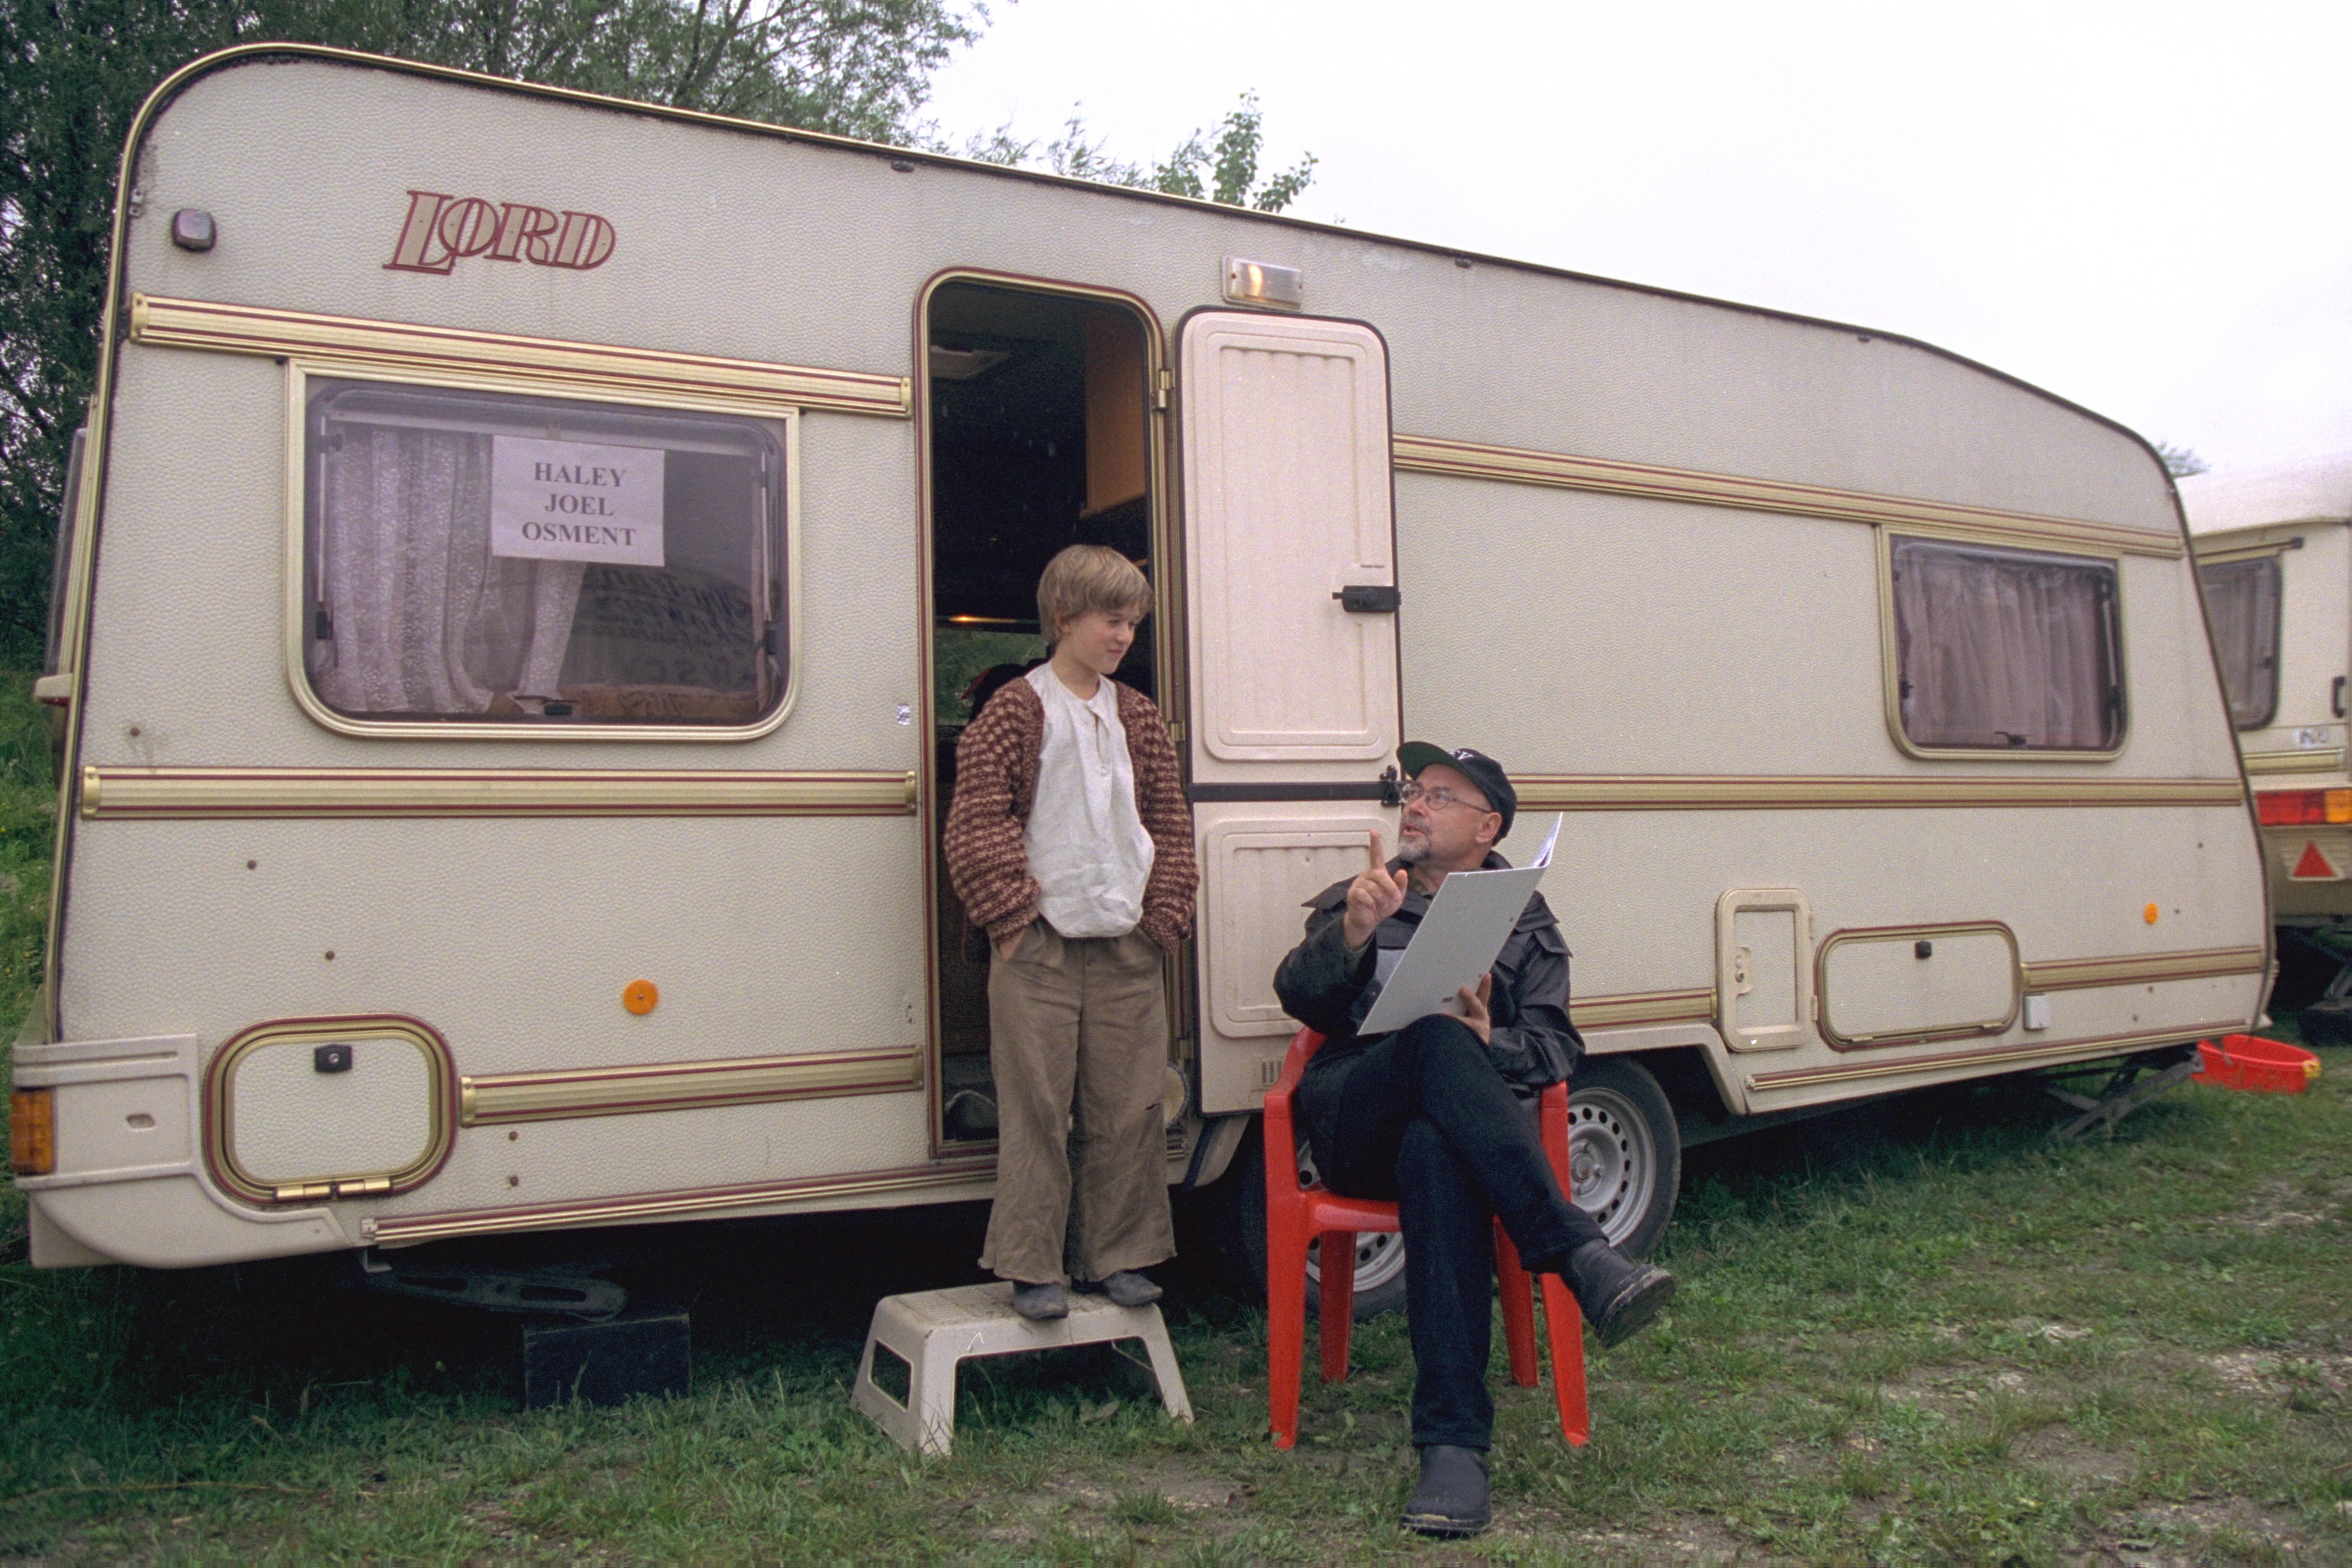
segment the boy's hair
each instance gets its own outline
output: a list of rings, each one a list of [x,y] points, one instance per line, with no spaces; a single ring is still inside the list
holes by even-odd
[[[1139,619],[1151,608],[1151,592],[1148,580],[1137,567],[1115,550],[1097,544],[1073,544],[1059,552],[1047,564],[1038,583],[1037,598],[1042,633],[1049,646],[1059,639],[1062,624],[1092,611],[1129,613]]]

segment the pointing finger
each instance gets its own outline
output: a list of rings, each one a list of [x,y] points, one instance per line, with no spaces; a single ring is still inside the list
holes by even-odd
[[[1376,872],[1381,869],[1385,862],[1383,837],[1380,830],[1374,828],[1369,834],[1370,869]]]

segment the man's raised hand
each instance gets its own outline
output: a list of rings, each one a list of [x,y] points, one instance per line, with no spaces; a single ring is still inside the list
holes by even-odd
[[[1366,869],[1356,876],[1348,888],[1342,932],[1349,949],[1360,950],[1370,941],[1379,925],[1402,906],[1406,893],[1408,879],[1404,870],[1388,871],[1382,837],[1377,829],[1370,833],[1370,863]]]

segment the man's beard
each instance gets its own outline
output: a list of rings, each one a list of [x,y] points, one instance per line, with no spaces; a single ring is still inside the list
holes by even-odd
[[[1401,830],[1395,858],[1407,866],[1416,866],[1427,858],[1431,849],[1431,841],[1425,834],[1415,837],[1406,837]]]

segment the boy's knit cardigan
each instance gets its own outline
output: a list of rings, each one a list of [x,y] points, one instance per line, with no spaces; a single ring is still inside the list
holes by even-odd
[[[1025,679],[1003,686],[961,734],[957,748],[956,781],[942,843],[951,885],[971,922],[997,942],[1022,931],[1036,917],[1039,885],[1028,870],[1023,833],[1034,799],[1045,721],[1044,701]],[[1163,951],[1172,951],[1192,932],[1198,878],[1191,815],[1167,727],[1155,703],[1138,690],[1112,681],[1132,768],[1137,810],[1155,848],[1138,928]]]

